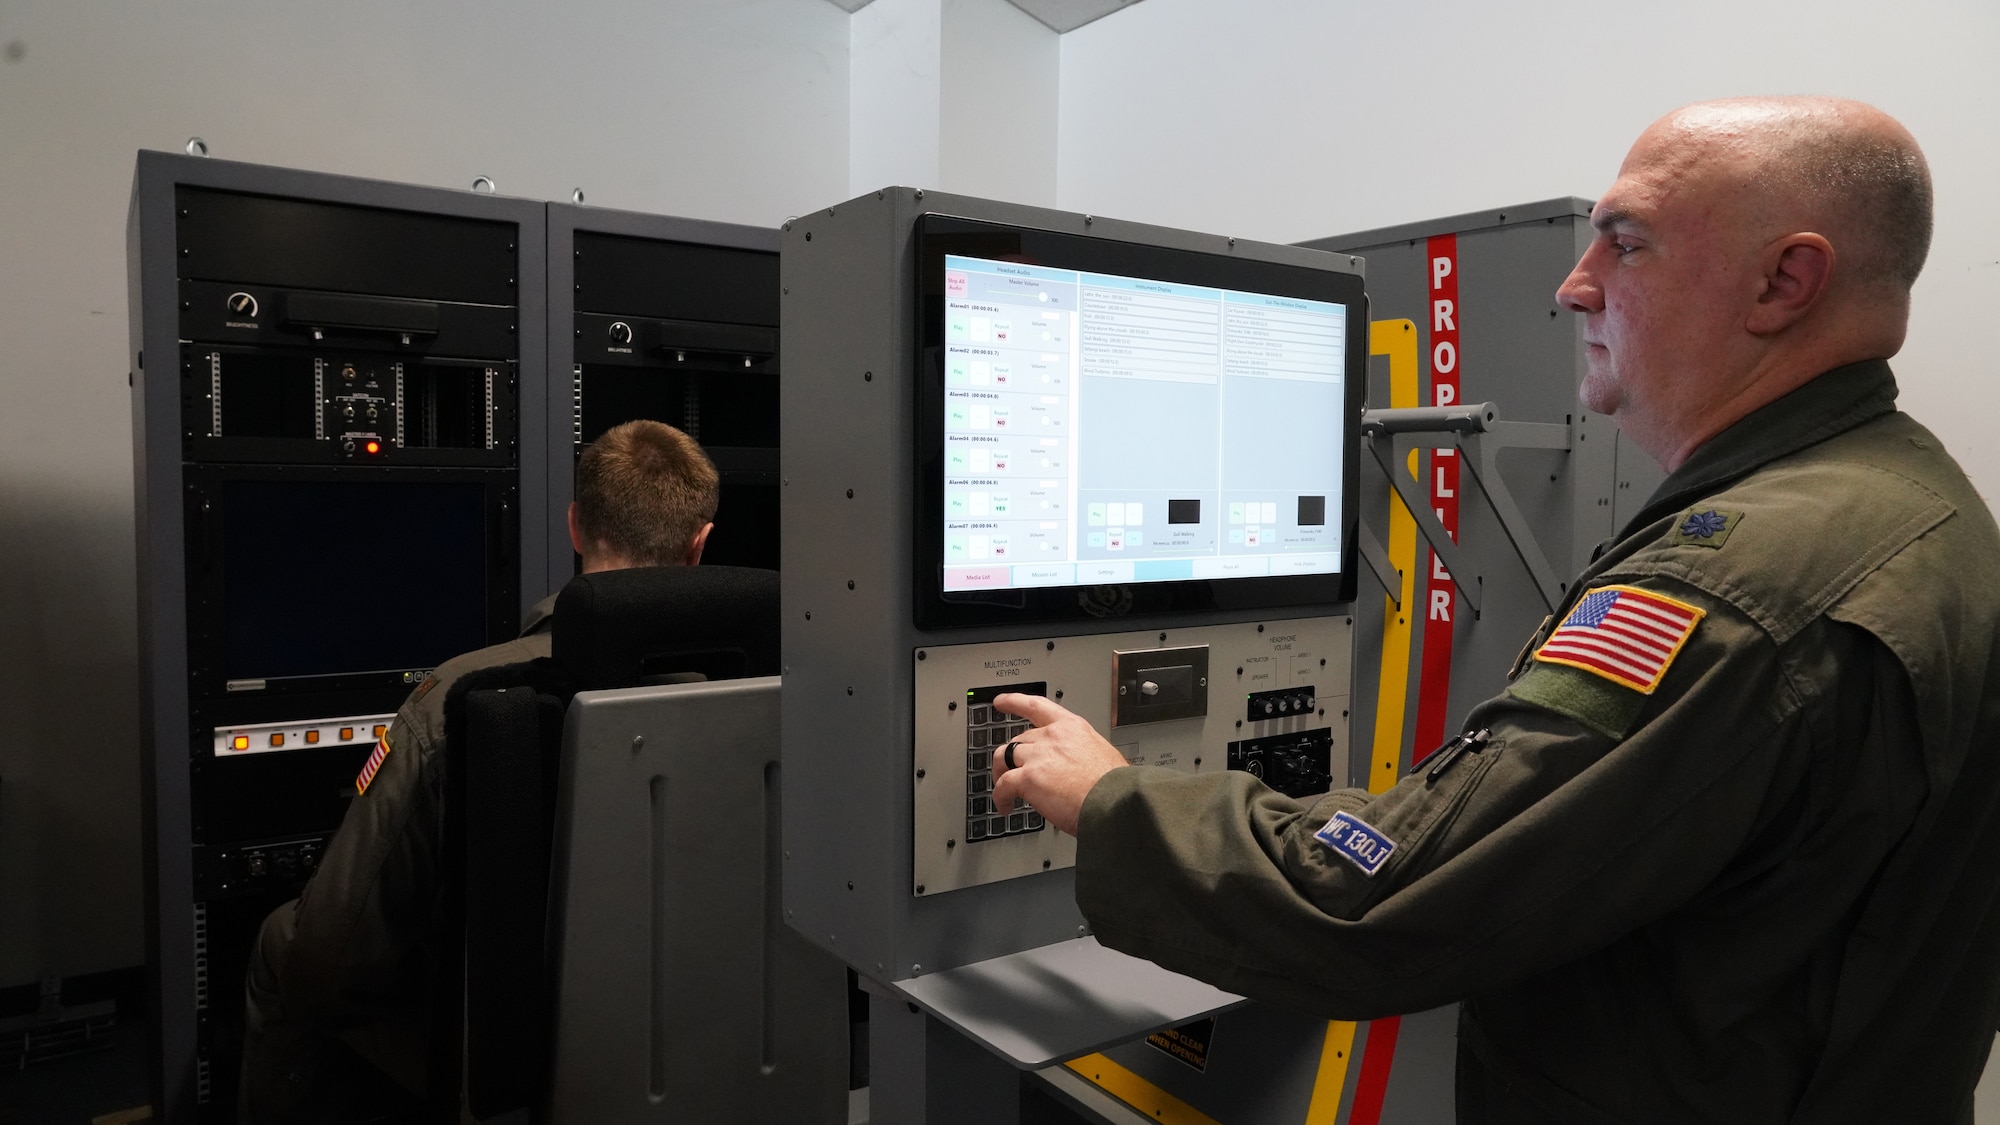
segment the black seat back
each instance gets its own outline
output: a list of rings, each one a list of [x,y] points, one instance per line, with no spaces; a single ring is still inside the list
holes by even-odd
[[[573,676],[577,691],[629,687],[699,676],[711,680],[777,675],[781,665],[778,574],[774,571],[740,567],[696,566],[630,569],[579,575],[563,588],[555,608],[554,658]]]

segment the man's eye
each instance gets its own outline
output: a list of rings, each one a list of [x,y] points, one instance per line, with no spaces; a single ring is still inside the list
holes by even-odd
[[[1610,243],[1613,253],[1622,256],[1631,252],[1638,248],[1630,244],[1614,240]]]

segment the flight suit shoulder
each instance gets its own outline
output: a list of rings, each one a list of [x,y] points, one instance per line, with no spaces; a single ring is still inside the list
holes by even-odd
[[[552,651],[551,638],[546,631],[517,638],[452,658],[433,671],[407,698],[398,713],[395,729],[391,731],[392,744],[400,748],[404,739],[412,740],[423,749],[443,746],[446,700],[453,686],[465,676],[486,669],[549,657]]]
[[[1902,456],[1920,427],[1901,415],[1890,415],[1769,465],[1663,521],[1656,540],[1616,566],[1618,575],[1669,578],[1729,604],[1758,624],[1780,645],[1786,644],[1908,546],[1954,516],[1958,508],[1922,457]]]

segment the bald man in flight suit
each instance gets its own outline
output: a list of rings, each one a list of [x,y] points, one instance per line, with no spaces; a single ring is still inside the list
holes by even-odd
[[[1460,736],[1385,794],[1346,789],[1309,802],[1276,795],[1248,776],[1131,767],[1088,725],[1047,699],[1003,694],[996,704],[1034,720],[994,788],[997,802],[1023,798],[1079,840],[1076,899],[1101,942],[1233,990],[1338,1018],[1368,1019],[1462,1000],[1456,1091],[1460,1123],[1966,1122],[2000,1014],[2000,537],[1990,510],[1934,436],[1898,410],[1888,358],[1899,350],[1932,225],[1928,169],[1912,137],[1878,109],[1834,98],[1758,98],[1690,105],[1647,128],[1591,216],[1596,235],[1556,299],[1582,317],[1588,369],[1579,393],[1669,472],[1643,511],[1606,543],[1523,653],[1503,694],[1473,709]]]
[[[358,791],[314,876],[298,899],[273,911],[261,929],[246,983],[246,1037],[238,1118],[247,1125],[417,1120],[426,1084],[428,935],[439,891],[435,870],[441,844],[445,701],[453,683],[471,673],[551,655],[550,620],[557,595],[550,595],[529,612],[520,638],[448,660],[410,694],[356,784]],[[719,474],[695,440],[665,423],[640,419],[612,428],[590,445],[579,460],[568,531],[586,573],[646,566],[697,565],[718,503]]]

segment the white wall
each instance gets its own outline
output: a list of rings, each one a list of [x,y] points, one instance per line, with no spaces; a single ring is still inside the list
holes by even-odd
[[[458,188],[488,174],[505,194],[563,200],[580,185],[592,204],[774,226],[784,217],[844,197],[847,175],[848,15],[821,0],[602,0],[568,6],[521,0],[344,0],[337,4],[275,4],[246,0],[9,0],[0,9],[0,408],[0,986],[135,964],[142,961],[132,505],[124,234],[135,150],[176,149],[199,133],[218,157]]]
[[[1049,207],[1057,205],[1060,36],[1004,0],[944,0],[939,188],[946,191]]]
[[[1930,262],[1917,288],[1911,334],[1897,366],[1905,408],[1941,434],[1989,501],[2000,500],[2000,445],[1985,432],[2000,405],[1986,323],[2000,303],[2000,73],[1990,58],[2000,43],[2000,5],[1988,0],[1907,0],[1891,7],[1862,0],[1687,0],[1677,3],[1432,0],[1369,4],[1292,0],[1148,0],[1063,36],[1059,196],[1061,208],[1286,242],[1560,196],[1593,197],[1609,184],[1626,148],[1647,123],[1686,101],[1750,93],[1824,92],[1870,101],[1900,118],[1927,150],[1937,190],[1937,232]]]
[[[890,185],[929,187],[938,184],[940,163],[942,0],[875,0],[852,16],[849,119],[850,139],[849,190],[844,199]]]
[[[1059,36],[1004,0],[874,0],[852,16],[849,188],[855,196],[889,185],[905,185],[1053,207],[1056,198],[1059,67]]]

